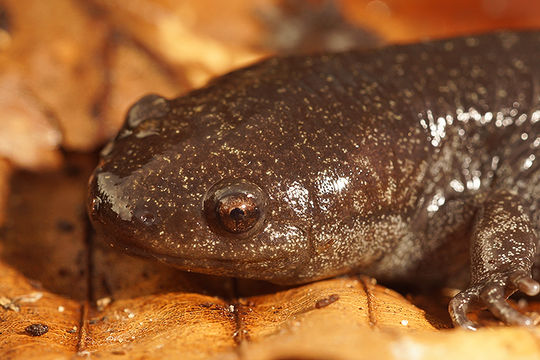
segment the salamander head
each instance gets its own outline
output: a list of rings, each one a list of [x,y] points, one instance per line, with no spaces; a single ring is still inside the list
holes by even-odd
[[[88,210],[94,226],[115,246],[129,252],[154,258],[188,271],[266,280],[278,283],[298,283],[333,276],[378,259],[382,245],[375,242],[376,226],[387,231],[400,224],[386,214],[399,210],[403,200],[394,193],[400,191],[390,159],[394,152],[380,136],[391,136],[389,131],[372,131],[381,123],[371,112],[374,103],[369,99],[355,98],[337,113],[334,100],[312,103],[298,95],[298,88],[286,88],[287,76],[302,72],[289,69],[276,69],[271,60],[261,65],[256,76],[249,69],[223,77],[206,87],[170,101],[155,95],[145,96],[130,109],[123,127],[115,139],[103,150],[101,160],[90,181]],[[316,79],[330,79],[324,75],[309,62],[309,70]]]
[[[88,211],[95,227],[113,246],[134,254],[149,256],[186,270],[213,274],[263,279],[280,282],[294,281],[298,267],[309,257],[310,245],[306,214],[299,214],[289,207],[284,207],[282,201],[286,195],[286,183],[278,172],[268,170],[267,165],[275,160],[270,156],[271,149],[261,149],[261,135],[254,129],[244,126],[242,132],[227,129],[219,110],[209,115],[199,111],[198,105],[179,107],[160,97],[151,95],[142,99],[131,108],[125,123],[115,140],[104,149],[101,160],[90,181]]]

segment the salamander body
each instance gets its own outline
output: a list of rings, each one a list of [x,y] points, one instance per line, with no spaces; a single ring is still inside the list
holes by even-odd
[[[455,323],[471,329],[476,326],[465,316],[470,307],[482,303],[498,317],[511,324],[530,324],[532,320],[511,308],[504,299],[518,289],[534,296],[540,289],[532,274],[540,228],[540,31],[514,33],[508,32],[443,40],[364,51],[272,58],[217,78],[204,87],[172,100],[149,94],[133,105],[118,136],[103,150],[101,160],[90,182],[88,209],[94,225],[116,247],[135,254],[151,257],[188,271],[265,280],[283,284],[302,283],[352,272],[362,272],[386,281],[412,283],[422,286],[437,284],[467,285],[450,303],[450,312]]]

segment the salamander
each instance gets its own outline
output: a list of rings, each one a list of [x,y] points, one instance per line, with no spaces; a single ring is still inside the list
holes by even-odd
[[[540,227],[540,31],[503,32],[384,47],[374,50],[273,57],[217,78],[201,88],[171,100],[151,93],[132,105],[117,136],[102,151],[100,161],[89,182],[88,211],[94,226],[112,246],[133,254],[150,257],[187,271],[268,281],[280,284],[299,284],[353,272],[367,274],[388,282],[400,282],[422,286],[459,285],[463,290],[450,301],[449,312],[455,324],[472,330],[478,326],[467,315],[472,308],[485,307],[507,324],[531,325],[534,320],[511,307],[505,299],[517,290],[531,296],[540,293],[537,251]]]

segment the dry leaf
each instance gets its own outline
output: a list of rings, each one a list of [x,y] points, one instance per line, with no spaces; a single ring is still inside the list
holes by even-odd
[[[0,134],[0,156],[11,160],[15,165],[25,168],[53,168],[61,165],[62,159],[58,149],[61,143],[62,135],[58,126],[51,117],[47,115],[47,111],[29,89],[24,86],[21,75],[13,72],[0,74],[0,107],[2,111],[2,130]]]
[[[0,231],[1,233],[1,228],[4,223],[6,216],[7,208],[6,210],[7,204],[7,200],[9,192],[9,181],[11,174],[11,166],[7,161],[0,158]]]
[[[15,70],[4,68],[3,72],[17,71],[25,75],[22,79],[25,84],[54,117],[58,121],[63,133],[63,145],[67,148],[84,150],[94,147],[98,140],[98,124],[92,116],[94,102],[102,87],[103,67],[101,55],[108,30],[106,24],[88,14],[71,0],[32,1],[30,7],[27,1],[5,0],[3,7],[11,23],[9,32],[11,43],[4,53],[14,64]]]
[[[123,31],[132,35],[165,62],[183,73],[191,85],[197,87],[203,85],[212,77],[261,58],[260,53],[247,49],[246,42],[256,40],[244,34],[257,34],[256,25],[251,14],[257,2],[239,1],[216,2],[207,0],[199,1],[137,0],[128,2],[117,0],[108,1],[94,0],[94,3],[104,10],[112,23]],[[227,19],[227,26],[218,26],[223,19]],[[242,32],[236,30],[241,28]]]

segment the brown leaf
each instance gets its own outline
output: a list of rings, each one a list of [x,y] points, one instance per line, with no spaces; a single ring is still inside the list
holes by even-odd
[[[496,1],[474,0],[458,0],[448,1],[414,0],[407,1],[397,0],[372,1],[368,0],[340,0],[345,16],[352,22],[370,28],[390,42],[413,42],[428,38],[437,38],[469,34],[501,29],[523,29],[527,28],[536,29],[540,26],[540,2],[533,0]]]
[[[114,136],[123,122],[127,111],[134,101],[146,94],[155,93],[165,97],[174,97],[190,88],[188,84],[181,85],[182,81],[178,77],[174,70],[167,65],[158,61],[144,48],[124,36],[116,35],[108,43],[108,47],[106,51],[106,82],[99,100],[96,104],[95,109],[101,124],[101,133],[104,138],[110,138]]]
[[[12,170],[10,165],[7,161],[0,158],[0,229],[4,222],[7,215],[7,202],[9,191],[9,182]]]
[[[11,25],[9,32],[11,42],[5,53],[11,61],[16,62],[17,71],[25,75],[22,79],[30,90],[58,121],[63,133],[63,145],[67,148],[83,150],[95,147],[98,135],[98,124],[92,116],[92,111],[96,97],[103,85],[102,60],[101,55],[108,29],[104,22],[91,16],[72,0],[33,1],[30,7],[27,2],[15,0],[6,0],[4,6]]]
[[[62,137],[60,130],[55,122],[47,115],[47,111],[29,89],[25,87],[22,76],[12,71],[8,73],[0,74],[0,108],[2,112],[2,130],[0,134],[0,156],[11,160],[15,165],[25,168],[51,168],[58,167],[61,163],[62,159],[58,149],[61,143]]]
[[[257,28],[255,20],[251,15],[254,8],[254,3],[245,1],[234,1],[220,2],[205,0],[200,1],[138,0],[127,2],[119,0],[93,0],[93,2],[103,9],[112,23],[124,32],[132,35],[165,62],[183,74],[191,86],[196,87],[204,85],[210,78],[254,61],[262,54],[246,47],[247,43],[255,43]],[[222,24],[222,19],[227,19],[227,24]]]

